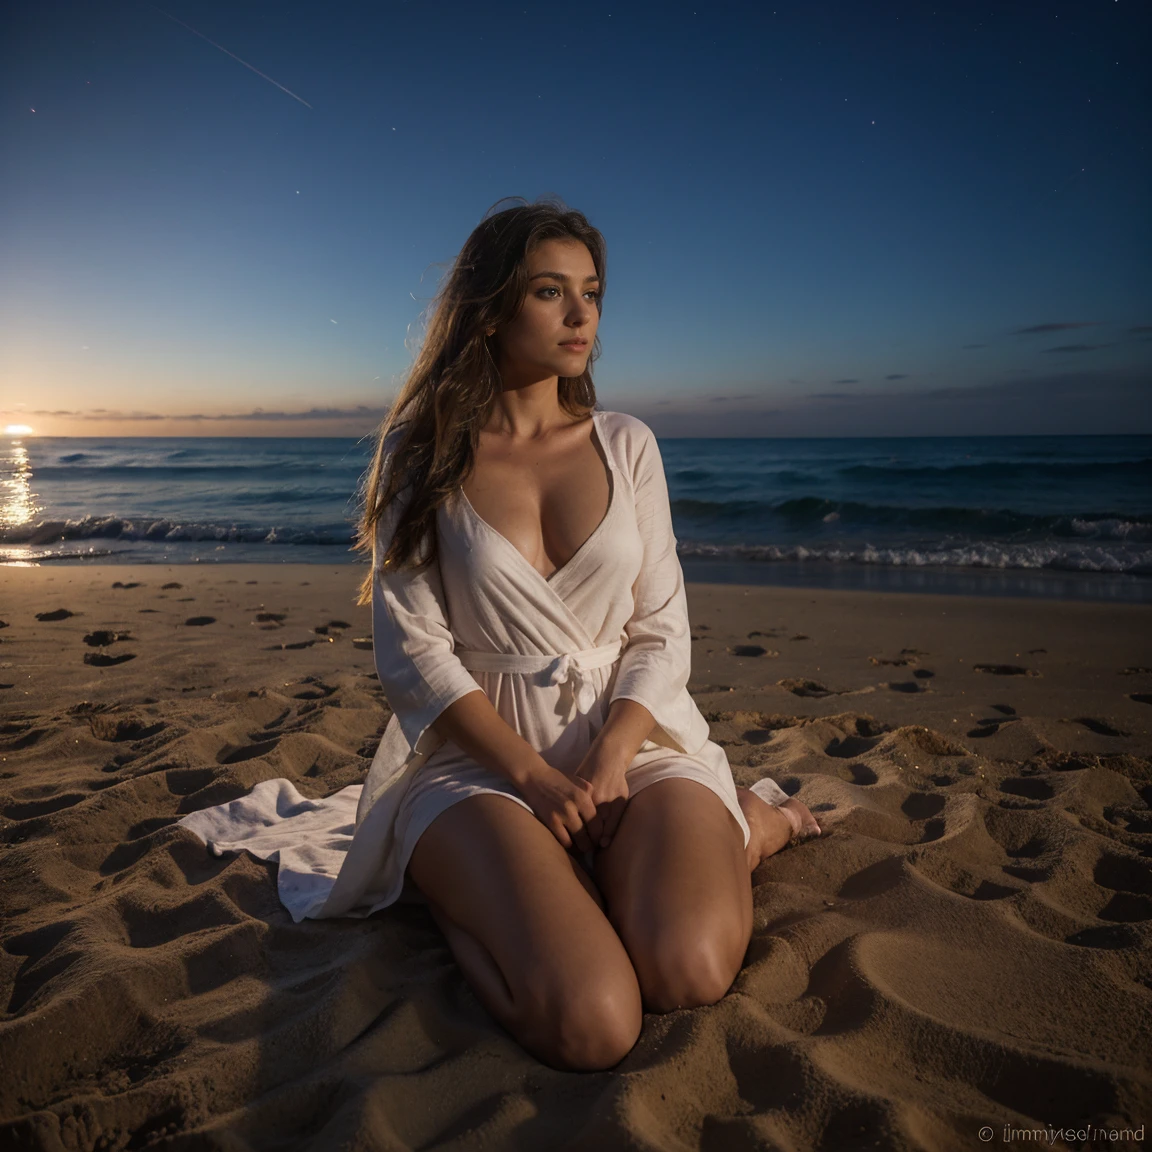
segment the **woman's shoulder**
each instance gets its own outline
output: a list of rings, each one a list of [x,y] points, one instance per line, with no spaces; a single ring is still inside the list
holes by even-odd
[[[618,464],[629,474],[634,474],[638,463],[650,455],[660,456],[655,435],[647,424],[640,419],[624,412],[597,410],[595,414],[609,448]]]

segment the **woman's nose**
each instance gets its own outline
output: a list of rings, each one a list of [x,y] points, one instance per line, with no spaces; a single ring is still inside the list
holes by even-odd
[[[573,325],[586,323],[590,321],[592,315],[595,311],[595,305],[581,297],[572,303],[569,311],[568,322]]]

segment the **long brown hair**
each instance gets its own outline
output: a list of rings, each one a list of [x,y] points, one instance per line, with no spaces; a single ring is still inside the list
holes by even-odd
[[[589,249],[600,282],[596,308],[600,309],[606,281],[606,248],[603,236],[580,213],[551,198],[498,211],[499,200],[469,236],[433,300],[423,343],[396,399],[378,431],[376,451],[364,481],[362,514],[356,548],[374,558],[380,517],[401,491],[411,492],[378,567],[387,569],[420,568],[437,558],[435,511],[470,475],[480,433],[502,388],[499,373],[486,339],[486,330],[511,321],[520,311],[528,290],[527,255],[540,243],[553,239],[580,241]],[[582,376],[558,378],[559,405],[576,419],[588,416],[596,402],[591,368],[601,349],[598,336]],[[359,604],[370,604],[377,567],[375,563],[360,587]]]

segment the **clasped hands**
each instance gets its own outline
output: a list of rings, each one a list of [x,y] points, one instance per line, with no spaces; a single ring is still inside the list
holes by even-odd
[[[631,756],[626,761],[620,753],[594,742],[574,775],[570,776],[541,760],[521,785],[521,790],[534,813],[565,849],[587,852],[610,845],[628,801],[627,769]]]

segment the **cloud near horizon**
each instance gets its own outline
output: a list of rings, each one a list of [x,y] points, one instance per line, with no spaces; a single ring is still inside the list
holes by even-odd
[[[1094,326],[1098,326],[1099,322],[1054,322],[1018,328],[1011,333],[1017,335],[1048,334],[1055,332],[1064,331]]]
[[[143,412],[123,412],[104,409],[91,409],[83,411],[45,410],[22,411],[18,415],[34,417],[64,417],[87,421],[155,422],[160,421],[193,422],[297,422],[313,420],[359,419],[364,418],[383,419],[389,408],[362,405],[349,408],[314,408],[301,412],[268,411],[258,408],[248,412],[235,414],[213,413],[164,414]]]
[[[760,403],[726,407],[722,416],[696,398],[654,402],[638,397],[621,398],[610,405],[647,420],[658,436],[883,436],[1152,434],[1152,407],[1147,400],[1152,387],[1152,368],[1051,373],[1036,377],[1010,376],[982,385],[928,388],[827,391],[801,396],[762,395]]]

